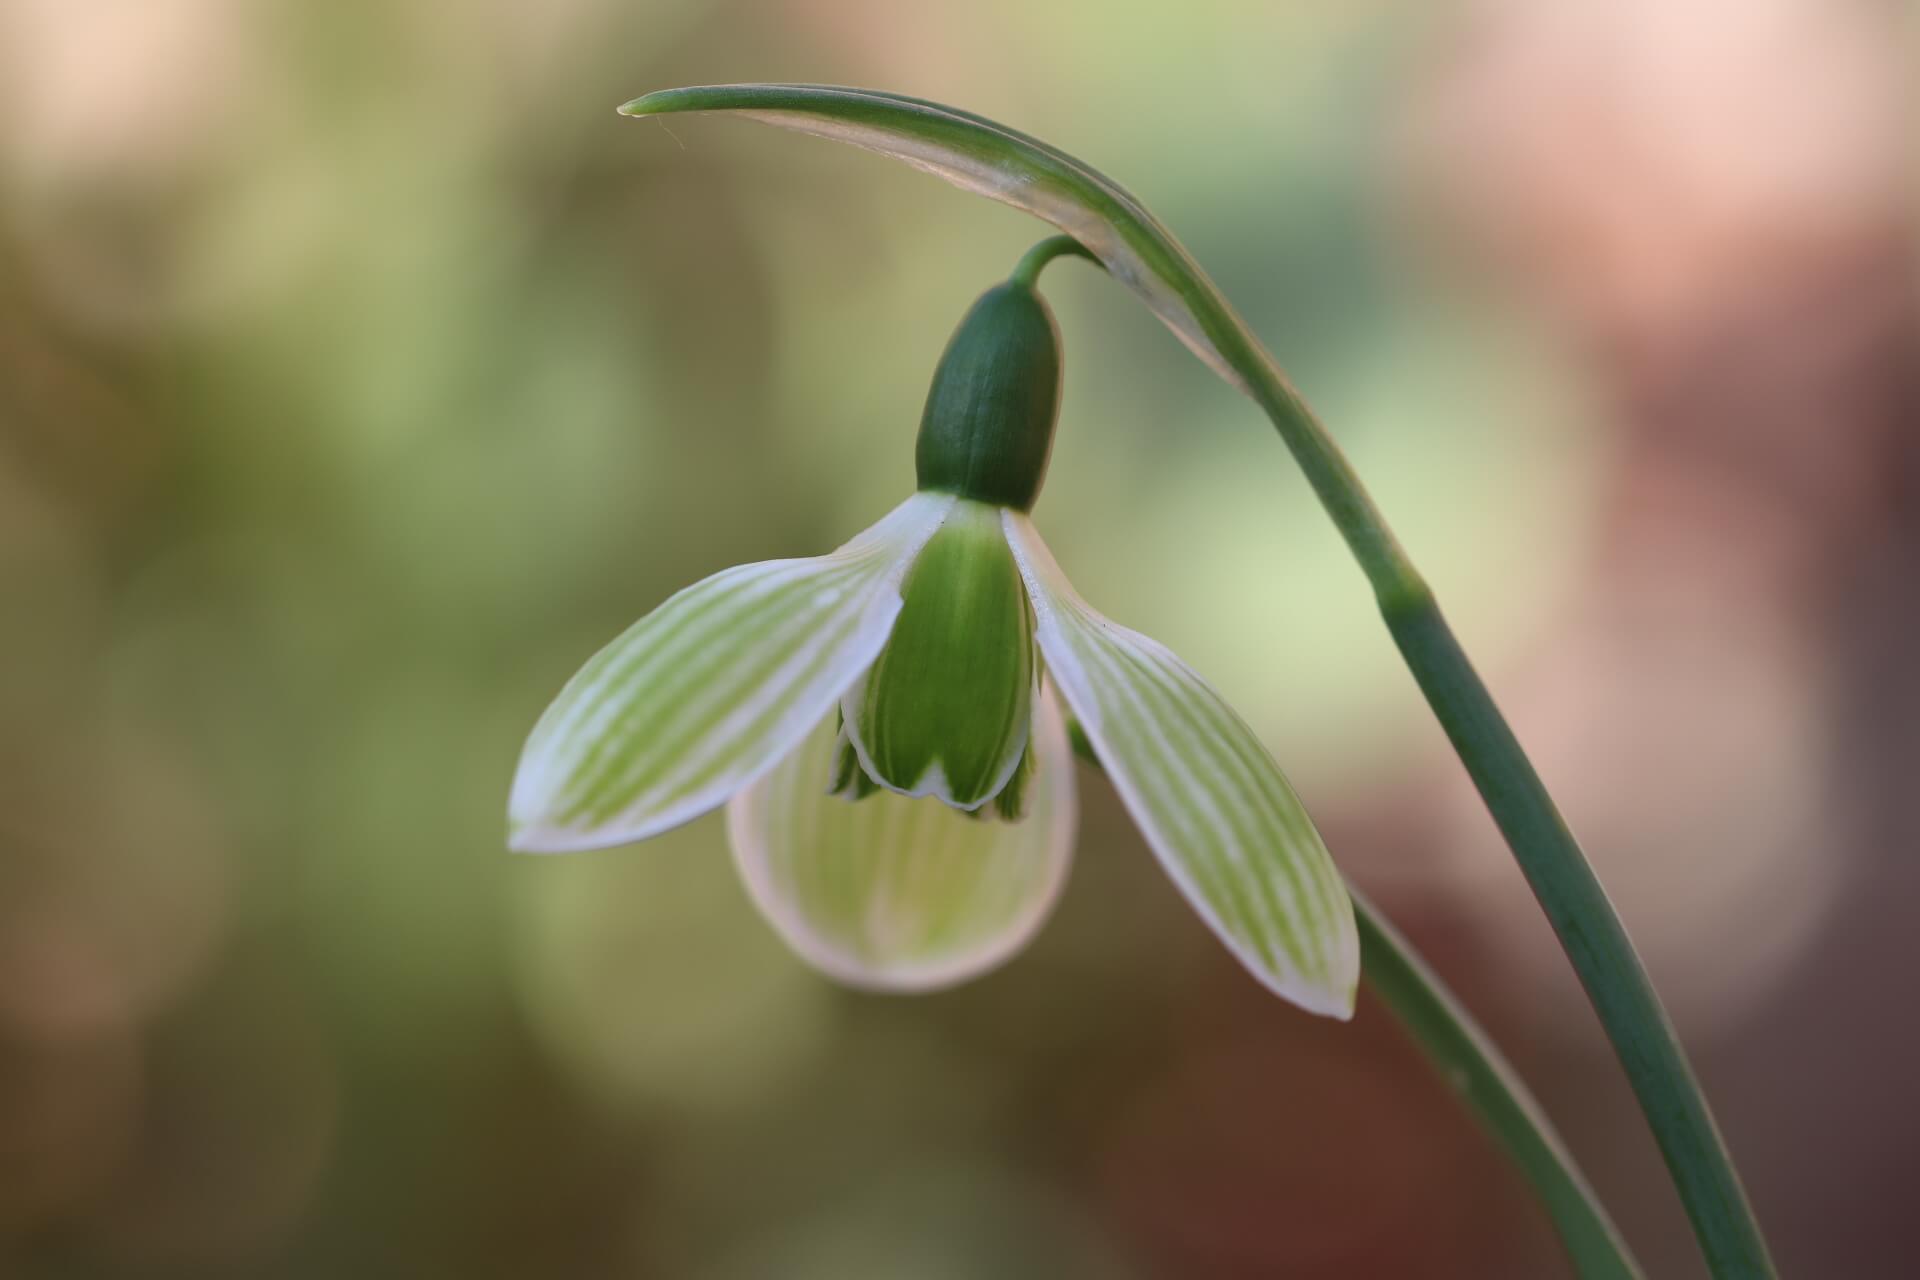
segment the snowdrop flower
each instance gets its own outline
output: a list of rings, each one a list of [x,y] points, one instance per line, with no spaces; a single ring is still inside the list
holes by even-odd
[[[737,566],[679,592],[591,659],[540,719],[525,748],[510,799],[511,846],[522,851],[563,852],[639,841],[725,805],[731,846],[750,895],[776,931],[810,964],[849,985],[905,992],[969,980],[1008,959],[1037,930],[1062,888],[1077,831],[1076,783],[1064,701],[1157,858],[1196,911],[1260,982],[1308,1010],[1350,1017],[1359,964],[1350,900],[1300,802],[1259,740],[1213,689],[1164,647],[1098,614],[1073,591],[1028,516],[1043,482],[1059,405],[1059,338],[1050,310],[1019,277],[982,295],[952,337],[933,380],[917,445],[918,492],[832,555]]]

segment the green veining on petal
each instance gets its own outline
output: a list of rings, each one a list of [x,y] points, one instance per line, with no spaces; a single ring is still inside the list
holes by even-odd
[[[900,586],[913,557],[938,528],[954,499],[919,493],[855,540],[828,556],[737,566],[680,591],[590,660],[539,720],[523,753],[510,802],[511,840],[516,848],[545,851],[586,848],[643,838],[716,806],[789,750],[879,654],[901,605]]]
[[[1027,743],[1036,675],[1031,614],[1018,568],[1006,543],[997,507],[957,500],[942,529],[931,538],[909,572],[904,589],[904,603],[889,642],[869,672],[842,700],[848,736],[868,774],[883,786],[906,795],[932,795],[962,809],[977,809],[1006,786]]]
[[[856,751],[847,734],[844,714],[836,707],[835,726],[834,768],[827,789],[829,794],[839,796],[850,801],[862,800],[881,790],[861,765]]]
[[[1015,822],[1025,820],[1030,806],[1029,788],[1035,768],[1033,743],[1030,737],[1010,778],[995,796],[992,803],[993,814],[1004,821]]]
[[[1211,687],[1162,646],[1099,615],[1072,590],[1026,516],[1007,513],[1006,532],[1028,585],[1051,680],[1074,711],[1132,815],[1173,878],[1232,951],[1270,988],[1314,1012],[1350,1017],[1358,967],[1358,940],[1349,898],[1303,807],[1258,739]]]
[[[1076,824],[1075,771],[1061,716],[1049,693],[1035,698],[1026,822],[983,820],[929,797],[911,798],[883,791],[855,804],[824,794],[841,745],[829,715],[800,747],[728,805],[728,831],[738,864],[755,904],[790,946],[812,965],[844,983],[886,991],[928,990],[971,979],[1003,962],[1024,945],[1052,907],[1068,869]]]

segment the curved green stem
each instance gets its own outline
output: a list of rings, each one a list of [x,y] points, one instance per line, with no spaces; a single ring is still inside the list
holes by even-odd
[[[1010,280],[1029,289],[1034,288],[1041,272],[1048,263],[1061,256],[1078,256],[1099,265],[1101,260],[1072,236],[1062,234],[1046,238],[1033,246],[1021,259],[1010,276]]]
[[[1726,1148],[1682,1048],[1622,922],[1526,754],[1448,625],[1427,585],[1412,568],[1337,448],[1278,372],[1264,362],[1250,371],[1252,391],[1296,456],[1368,577],[1391,635],[1519,864],[1593,1004],[1644,1112],[1715,1277],[1747,1279],[1774,1275],[1769,1253]]]
[[[672,89],[649,94],[619,109],[632,117],[708,111],[729,112],[889,154],[983,196],[1024,209],[1077,239],[1211,368],[1255,400],[1273,422],[1364,571],[1396,643],[1518,861],[1571,961],[1624,1067],[1716,1278],[1745,1280],[1773,1275],[1767,1249],[1728,1154],[1661,1005],[1610,902],[1517,741],[1417,574],[1337,446],[1194,258],[1134,195],[1083,161],[1037,138],[964,110],[902,95],[825,85],[745,84]]]
[[[1775,1274],[1766,1245],[1726,1147],[1667,1015],[1613,905],[1518,740],[1451,630],[1428,586],[1411,565],[1335,443],[1263,351],[1226,352],[1300,464],[1367,577],[1393,639],[1525,875],[1584,987],[1636,1094],[1715,1276],[1745,1280]]]
[[[1410,562],[1342,452],[1271,359],[1231,313],[1196,284],[1184,297],[1213,346],[1273,423],[1365,574],[1393,639],[1519,864],[1594,1006],[1651,1128],[1714,1275],[1722,1280],[1754,1280],[1775,1275],[1765,1242],[1725,1145],[1671,1024],[1620,918],[1534,768],[1443,616],[1429,587]]]
[[[1362,947],[1362,980],[1421,1048],[1441,1078],[1477,1116],[1533,1186],[1581,1280],[1640,1280],[1642,1273],[1625,1242],[1537,1100],[1494,1043],[1403,935],[1349,882]],[[1095,769],[1105,770],[1077,721],[1069,725],[1074,752]]]

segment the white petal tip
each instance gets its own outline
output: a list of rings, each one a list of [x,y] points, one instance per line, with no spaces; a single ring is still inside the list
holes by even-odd
[[[1351,989],[1343,994],[1323,993],[1324,999],[1319,1003],[1304,1003],[1300,1006],[1309,1012],[1341,1022],[1349,1022],[1353,1019],[1356,1008],[1356,993]]]
[[[1276,975],[1249,967],[1251,975],[1276,996],[1308,1013],[1342,1022],[1351,1021],[1355,1013],[1357,990],[1357,974],[1336,986],[1320,984],[1291,975]]]
[[[569,842],[564,834],[541,827],[528,827],[516,826],[510,829],[506,842],[507,849],[511,852],[521,854],[550,854],[577,851],[585,846]]]
[[[583,830],[566,824],[557,810],[557,795],[549,794],[540,779],[550,771],[547,761],[530,756],[523,759],[511,786],[508,806],[506,847],[512,852],[530,854],[564,853],[628,842],[632,837],[617,834],[609,836],[597,830]]]
[[[938,993],[967,984],[1003,967],[1025,948],[1031,937],[1030,932],[995,954],[972,957],[963,963],[909,968],[868,967],[847,957],[811,948],[794,947],[797,955],[825,978],[841,986],[873,996],[919,996]]]
[[[551,814],[535,809],[509,811],[506,846],[511,852],[527,854],[560,854],[589,851],[637,843],[710,811],[715,806],[709,806],[667,814],[662,819],[639,823],[628,821],[600,825],[570,826],[555,820]]]
[[[510,822],[506,845],[510,852],[532,854],[560,854],[591,851],[639,843],[702,816],[715,806],[708,805],[691,812],[668,814],[663,819],[638,825],[610,826],[580,829],[554,826],[540,820]]]

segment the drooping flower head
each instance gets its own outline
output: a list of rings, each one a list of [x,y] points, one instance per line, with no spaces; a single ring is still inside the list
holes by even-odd
[[[1208,684],[1162,646],[1099,615],[1072,590],[1029,518],[1045,476],[1060,399],[1059,336],[1051,313],[1028,279],[1017,278],[984,293],[954,332],[934,377],[916,446],[917,493],[830,556],[740,565],[678,592],[591,659],[540,719],[524,751],[509,803],[512,847],[553,853],[639,841],[726,804],[730,842],[751,896],[778,933],[809,963],[847,984],[890,990],[930,989],[972,978],[1011,957],[1040,925],[1063,885],[1078,825],[1075,777],[1063,701],[1152,849],[1187,900],[1248,969],[1275,992],[1316,1013],[1351,1015],[1359,949],[1347,892],[1300,802],[1257,737]]]

